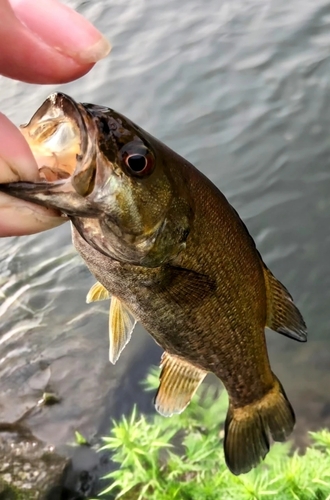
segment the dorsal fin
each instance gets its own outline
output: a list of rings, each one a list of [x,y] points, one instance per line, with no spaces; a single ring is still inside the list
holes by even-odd
[[[86,302],[89,303],[96,301],[107,300],[105,299],[110,299],[110,294],[107,289],[102,286],[99,282],[96,282],[91,288],[88,293],[86,298]]]
[[[110,343],[109,352],[109,359],[111,363],[115,364],[124,348],[130,340],[134,328],[136,324],[136,321],[126,306],[116,297],[112,296],[111,301],[109,319],[109,339]]]
[[[276,279],[268,268],[264,265],[264,272],[267,294],[267,321],[266,325],[273,330],[286,336],[298,341],[303,342],[307,342],[307,332],[306,325],[301,314],[295,305],[291,296],[285,287]]]
[[[161,361],[161,365],[160,384],[155,399],[155,406],[157,411],[164,416],[169,416],[180,413],[186,408],[194,394],[208,372],[198,368],[178,357],[164,352]]]

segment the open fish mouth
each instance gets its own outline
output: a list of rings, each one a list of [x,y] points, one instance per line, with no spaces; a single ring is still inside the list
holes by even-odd
[[[36,183],[20,182],[0,184],[0,190],[10,195],[51,208],[57,209],[68,216],[91,216],[91,206],[86,197],[94,188],[96,165],[94,158],[95,154],[96,126],[83,105],[77,103],[68,96],[62,93],[54,93],[48,97],[26,125],[22,125],[20,129],[30,147],[38,165],[41,181]]]
[[[47,181],[53,181],[65,179],[72,175],[76,167],[77,155],[81,155],[81,149],[85,149],[86,145],[84,139],[85,124],[80,111],[76,103],[69,97],[62,94],[51,94],[33,116],[28,124],[20,126],[20,130],[28,143],[36,159],[38,165],[41,178]]]

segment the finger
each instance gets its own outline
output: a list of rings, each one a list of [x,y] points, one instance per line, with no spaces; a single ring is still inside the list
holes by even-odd
[[[68,219],[61,217],[50,209],[19,200],[18,199],[12,202],[13,198],[4,194],[0,194],[0,212],[1,216],[0,221],[0,237],[20,236],[33,234],[47,230],[58,226],[67,221]]]
[[[31,181],[35,181],[39,179],[38,168],[34,158],[30,149],[19,130],[0,112],[0,183],[14,182],[20,180]],[[66,220],[59,216],[58,212],[11,197],[0,192],[0,236],[8,236],[30,234],[46,230],[61,224]]]
[[[101,33],[79,14],[56,0],[0,0],[0,73],[5,76],[31,83],[64,83],[80,77],[90,70],[96,61],[107,55],[111,47]]]

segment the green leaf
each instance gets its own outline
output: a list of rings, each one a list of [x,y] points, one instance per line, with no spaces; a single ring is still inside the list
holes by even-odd
[[[222,447],[223,427],[228,405],[228,399],[225,391],[221,391],[218,385],[203,384],[185,411],[181,414],[168,419],[155,415],[149,416],[139,415],[135,407],[128,418],[124,417],[118,422],[113,422],[109,436],[105,437],[101,449],[111,452],[113,461],[119,468],[102,479],[108,484],[100,496],[111,493],[124,500],[296,500],[330,500],[330,431],[324,430],[310,434],[312,443],[303,454],[297,452],[291,453],[293,443],[277,444],[273,445],[264,462],[247,474],[238,477],[231,474],[226,467]],[[158,372],[154,370],[148,377],[146,385],[153,390],[158,386]]]
[[[83,446],[90,446],[90,444],[86,438],[78,431],[76,429],[75,434],[75,440],[78,445]]]

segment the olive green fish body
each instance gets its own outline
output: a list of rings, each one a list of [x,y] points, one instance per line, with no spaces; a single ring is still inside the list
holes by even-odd
[[[188,169],[193,173],[188,187],[195,198],[195,215],[185,251],[178,255],[173,263],[162,268],[150,269],[115,262],[94,250],[76,233],[74,238],[75,244],[91,271],[110,293],[127,303],[135,316],[166,351],[184,358],[202,369],[215,373],[223,382],[232,398],[241,406],[249,403],[265,394],[274,382],[269,366],[264,333],[267,312],[263,265],[253,241],[239,217],[216,187],[190,164]],[[171,294],[172,273],[175,277],[175,288]],[[177,156],[178,168],[182,159]],[[179,280],[182,268],[183,281]],[[202,279],[207,278],[206,285]]]
[[[293,410],[280,383],[270,369],[264,331],[266,326],[295,340],[306,341],[306,326],[289,293],[264,264],[244,224],[223,195],[207,178],[188,162],[125,117],[110,109],[88,104],[78,104],[65,94],[53,94],[45,102],[23,130],[35,153],[39,151],[42,158],[41,171],[48,182],[3,184],[0,189],[14,196],[58,209],[72,220],[74,245],[98,281],[91,289],[87,297],[88,302],[112,298],[109,313],[110,361],[115,363],[131,337],[136,321],[140,321],[151,335],[165,350],[161,362],[160,384],[155,400],[157,411],[167,416],[183,411],[207,373],[212,372],[221,379],[229,394],[229,406],[225,427],[224,449],[227,465],[234,474],[246,473],[267,455],[271,436],[276,441],[284,441],[292,431],[295,421]]]

